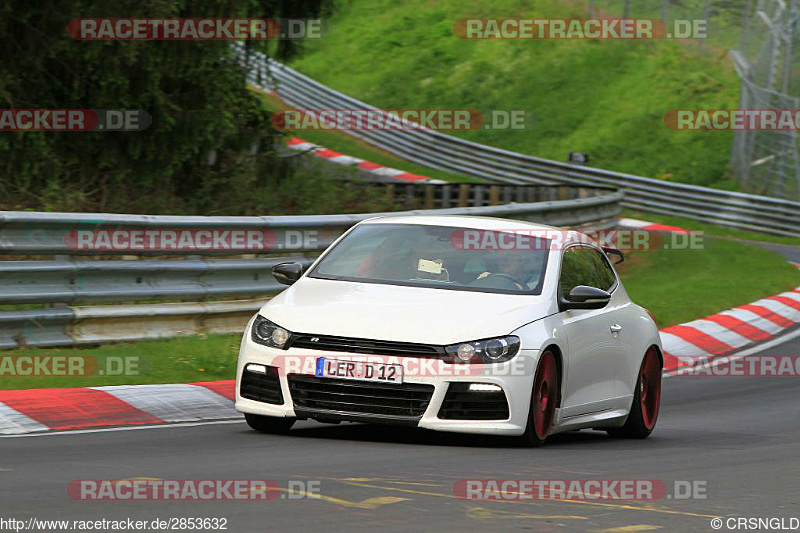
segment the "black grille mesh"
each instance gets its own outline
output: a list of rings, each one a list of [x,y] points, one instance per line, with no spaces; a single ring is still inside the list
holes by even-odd
[[[288,379],[292,399],[295,406],[308,409],[374,415],[421,418],[427,408],[434,389],[433,385],[407,383],[401,384],[388,384],[351,380],[344,380],[301,375],[290,375]]]
[[[267,367],[267,374],[258,373],[245,370],[242,375],[240,386],[240,396],[244,398],[266,403],[275,404],[283,404],[283,398],[277,371],[272,367]]]
[[[506,397],[503,391],[491,392],[469,390],[469,383],[451,383],[446,394],[438,415],[439,419],[476,420],[505,420],[510,416]]]

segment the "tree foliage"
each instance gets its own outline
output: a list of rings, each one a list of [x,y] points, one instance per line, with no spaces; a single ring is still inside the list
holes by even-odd
[[[150,128],[141,132],[0,132],[0,207],[91,209],[141,209],[147,200],[178,203],[195,212],[214,208],[215,197],[229,189],[231,180],[247,176],[256,181],[273,177],[275,133],[257,98],[245,86],[246,68],[234,63],[229,41],[74,41],[66,32],[67,23],[73,18],[169,18],[174,17],[213,18],[320,18],[331,9],[331,0],[116,0],[112,3],[89,0],[5,0],[0,7],[0,109],[143,109],[154,118]],[[249,41],[248,46],[257,46],[283,59],[299,52],[298,41],[259,42]]]

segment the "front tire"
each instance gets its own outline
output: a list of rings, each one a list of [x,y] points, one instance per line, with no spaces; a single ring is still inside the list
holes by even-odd
[[[554,415],[560,392],[560,388],[557,365],[554,354],[550,351],[545,351],[540,358],[535,376],[526,429],[522,436],[523,444],[533,447],[538,447],[543,445],[554,423]]]
[[[288,433],[296,420],[293,418],[284,418],[274,417],[245,413],[245,419],[247,423],[252,429],[262,433],[275,434],[283,434]]]
[[[632,406],[625,424],[621,427],[607,430],[608,434],[614,437],[643,439],[648,437],[654,430],[660,409],[660,402],[662,371],[663,366],[656,348],[651,346],[646,353],[643,359],[638,377]]]

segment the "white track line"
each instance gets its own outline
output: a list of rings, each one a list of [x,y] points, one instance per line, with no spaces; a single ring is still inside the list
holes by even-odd
[[[200,386],[185,384],[168,384],[166,385],[131,385],[92,387],[97,390],[101,390],[136,408],[145,412],[158,419],[168,422],[193,422],[207,420],[221,420],[230,418],[235,412],[234,407],[234,402],[210,390]]]
[[[779,325],[753,312],[743,309],[734,308],[729,310],[724,311],[718,314],[729,316],[740,320],[750,325],[771,335],[775,335],[786,329],[785,327]]]
[[[637,227],[639,228],[649,226],[654,224],[651,222],[628,218],[620,218],[617,225],[624,227]]]
[[[790,306],[775,300],[765,299],[761,299],[751,304],[751,305],[765,308],[777,314],[782,317],[794,322],[800,321],[800,311]]]
[[[691,327],[717,340],[735,348],[737,348],[751,344],[752,340],[739,334],[732,330],[715,322],[703,319],[699,319],[681,325]]]
[[[710,353],[676,335],[668,332],[660,331],[659,333],[664,351],[678,358],[683,358],[710,357]]]
[[[151,429],[162,429],[211,425],[244,423],[244,417],[233,419],[198,422],[191,422],[167,424],[145,425],[89,429],[79,430],[50,431],[39,433],[35,433],[8,435],[0,435],[0,439],[11,438],[62,436],[122,431],[131,431]]]
[[[19,433],[24,433],[34,431],[48,431],[48,427],[23,414],[7,405],[0,403],[0,436],[7,435],[15,435]]]

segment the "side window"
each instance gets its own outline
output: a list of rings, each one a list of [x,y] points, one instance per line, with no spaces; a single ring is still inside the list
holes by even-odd
[[[568,298],[570,291],[579,284],[608,290],[614,285],[616,279],[611,268],[606,260],[600,252],[592,248],[578,246],[567,249],[563,255],[561,270],[560,288],[564,297]]]
[[[564,298],[568,298],[570,293],[573,288],[579,285],[586,285],[593,286],[595,274],[594,276],[595,269],[590,256],[586,254],[587,248],[573,247],[566,250],[563,255],[561,270],[560,287]]]
[[[616,278],[606,256],[602,253],[596,250],[592,250],[595,263],[596,263],[597,275],[597,281],[598,285],[594,285],[597,287],[607,291],[611,289],[616,282]]]

